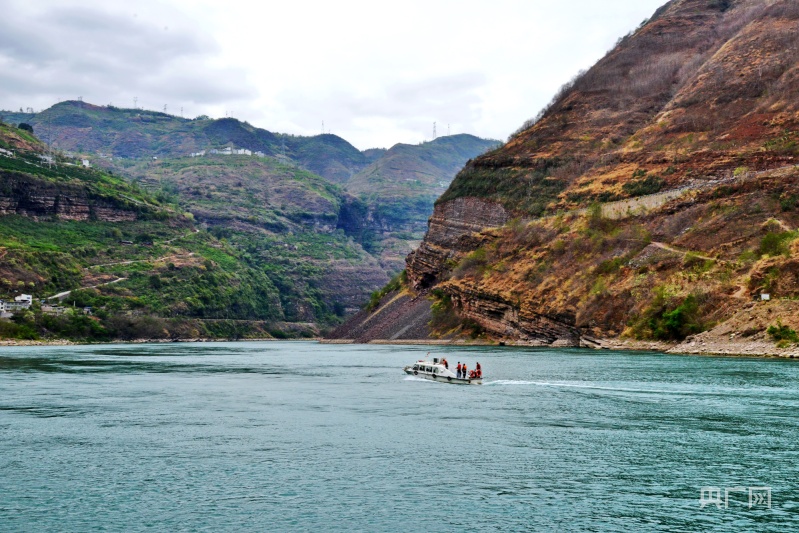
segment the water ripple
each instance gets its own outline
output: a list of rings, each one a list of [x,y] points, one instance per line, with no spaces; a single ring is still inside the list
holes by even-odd
[[[432,349],[409,346],[343,346],[274,342],[115,346],[9,348],[0,357],[0,519],[5,531],[122,530],[261,531],[599,531],[796,530],[799,526],[796,481],[799,476],[799,366],[784,361],[666,356],[657,354],[477,347],[441,347],[436,350],[450,360],[480,361],[488,377],[483,386],[457,387],[405,375],[400,369]],[[699,509],[699,489],[704,486],[770,486],[773,509],[749,509],[739,498],[727,510]]]

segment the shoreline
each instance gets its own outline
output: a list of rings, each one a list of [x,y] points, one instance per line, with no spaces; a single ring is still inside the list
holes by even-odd
[[[312,342],[319,342],[321,338],[312,338],[285,339],[271,338],[249,338],[245,339],[203,338],[169,339],[144,339],[128,340],[98,341],[94,342],[86,341],[74,341],[63,339],[32,340],[0,339],[0,348],[8,346],[20,347],[33,346],[78,346],[111,345],[163,344],[186,343],[242,342],[301,342],[305,341]]]
[[[377,339],[366,342],[357,342],[353,339],[321,339],[319,344],[399,345],[420,346],[476,346],[557,348],[580,348],[599,352],[606,350],[629,351],[647,351],[673,355],[742,357],[761,358],[799,359],[799,347],[779,348],[774,344],[762,341],[744,342],[730,342],[726,343],[715,341],[688,340],[681,343],[671,343],[659,341],[648,341],[614,338],[594,339],[592,345],[584,344],[578,346],[563,344],[549,344],[521,341],[504,341],[501,345],[499,341],[470,341],[461,339],[449,340],[428,339],[390,340]]]
[[[80,342],[63,339],[31,340],[0,339],[0,350],[5,347],[62,346],[121,345],[191,343],[243,342],[315,342],[325,345],[367,345],[446,346],[519,347],[542,348],[580,348],[599,352],[607,350],[626,351],[647,351],[673,355],[789,359],[799,359],[799,347],[779,348],[766,342],[703,342],[699,340],[689,340],[679,343],[612,338],[608,339],[596,339],[593,346],[583,345],[579,346],[557,345],[520,341],[497,341],[450,339],[446,340],[438,339],[374,340],[366,342],[357,342],[353,339],[334,339],[314,338],[292,339],[264,338],[234,339],[186,338],[184,339],[143,339],[100,342]]]

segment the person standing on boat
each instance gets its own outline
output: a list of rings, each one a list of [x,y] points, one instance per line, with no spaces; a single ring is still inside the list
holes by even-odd
[[[477,362],[476,365],[476,376],[477,378],[481,378],[482,376],[482,372],[481,367],[479,362]]]
[[[444,364],[445,369],[448,369],[448,362],[446,358],[443,358],[442,361],[443,366]]]
[[[457,377],[460,378],[461,378],[462,370],[462,366],[460,362],[458,362],[457,365],[456,370],[457,368]]]
[[[466,379],[468,375],[467,366],[465,362],[462,366],[462,376],[465,380]]]

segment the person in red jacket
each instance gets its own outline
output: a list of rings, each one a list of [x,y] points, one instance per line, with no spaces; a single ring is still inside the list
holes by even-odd
[[[456,370],[457,368],[457,377],[460,378],[461,378],[462,370],[462,366],[460,362],[458,362],[457,365]]]
[[[482,373],[481,366],[479,362],[477,362],[476,365],[476,375],[479,379],[480,378],[482,377]]]
[[[465,363],[462,366],[462,376],[464,379],[467,378],[468,373],[467,366]]]

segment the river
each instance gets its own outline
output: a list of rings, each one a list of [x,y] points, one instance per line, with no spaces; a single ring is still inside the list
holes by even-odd
[[[648,353],[523,348],[320,345],[312,342],[266,342],[1,348],[0,353],[0,531],[612,531],[799,531],[799,362],[786,360],[680,356]],[[481,363],[485,377],[483,386],[457,386],[405,377],[401,369],[430,350],[455,362]]]

